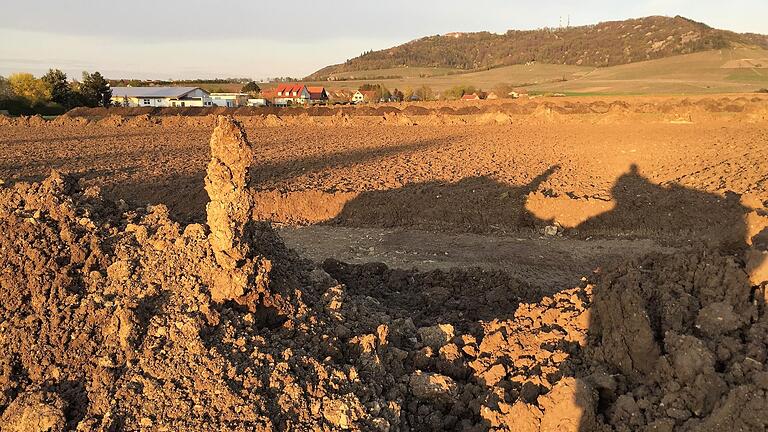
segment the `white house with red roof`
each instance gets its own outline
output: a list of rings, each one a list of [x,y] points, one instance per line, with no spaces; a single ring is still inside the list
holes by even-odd
[[[276,90],[276,94],[274,100],[274,104],[277,106],[286,106],[298,104],[303,104],[310,99],[310,94],[305,85],[292,83],[279,84]]]
[[[312,87],[308,87],[304,84],[290,83],[279,84],[276,90],[273,102],[277,106],[283,106],[325,103],[328,99],[328,95],[324,87],[320,86]]]
[[[353,95],[351,99],[352,103],[356,104],[365,103],[374,103],[378,102],[377,97],[376,99],[377,93],[374,91],[365,91],[357,90]]]

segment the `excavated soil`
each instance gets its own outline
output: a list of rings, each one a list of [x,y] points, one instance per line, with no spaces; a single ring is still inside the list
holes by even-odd
[[[303,124],[245,128],[227,118],[203,119],[199,126],[133,125],[105,116],[104,124],[2,126],[0,133],[4,185],[0,186],[0,343],[0,431],[119,430],[441,430],[486,431],[765,430],[768,426],[768,323],[765,288],[768,239],[765,185],[765,124],[719,120],[695,125],[660,123],[611,125],[592,122],[426,126],[396,118],[398,125],[357,125],[335,128]],[[579,282],[564,287],[496,266],[409,270],[372,262],[348,263],[331,258],[315,264],[286,247],[276,230],[259,218],[355,228],[374,226],[504,236],[525,232],[561,241],[607,247],[614,237],[644,245],[634,253],[594,253]]]

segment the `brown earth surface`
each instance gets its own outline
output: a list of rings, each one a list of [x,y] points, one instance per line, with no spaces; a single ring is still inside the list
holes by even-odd
[[[147,116],[0,125],[0,230],[0,264],[0,424],[0,430],[511,430],[515,431],[764,430],[768,425],[768,315],[764,304],[768,244],[767,121],[744,114],[765,109],[764,101],[747,101],[739,112],[694,111],[680,122],[680,112],[625,113],[618,121],[605,114],[492,114],[504,121],[443,119],[443,125],[397,117],[349,116],[335,126],[307,116],[291,120],[278,116],[244,120],[245,130],[223,118],[157,120]],[[279,231],[258,220],[276,221]],[[73,175],[50,174],[51,167]]]

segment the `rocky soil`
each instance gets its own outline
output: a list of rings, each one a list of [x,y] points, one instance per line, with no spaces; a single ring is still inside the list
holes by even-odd
[[[208,198],[204,222],[183,225],[173,220],[164,204],[136,208],[103,198],[98,188],[55,172],[41,182],[20,182],[0,188],[0,318],[0,431],[127,430],[435,430],[486,431],[765,430],[768,426],[768,317],[765,306],[764,231],[737,245],[702,242],[669,254],[656,253],[588,273],[577,287],[561,287],[552,294],[501,270],[402,271],[379,264],[354,265],[328,259],[319,267],[290,251],[268,224],[255,222],[249,217],[258,205],[248,188],[250,159],[261,157],[237,122],[221,116],[210,141],[211,155],[204,182]]]

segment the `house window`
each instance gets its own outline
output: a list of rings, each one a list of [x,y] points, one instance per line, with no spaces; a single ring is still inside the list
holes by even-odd
[[[146,105],[150,105],[150,99],[145,99],[144,98],[143,103]]]
[[[184,107],[185,106],[185,102],[181,102],[181,107]]]
[[[172,102],[172,106],[175,107],[177,106],[176,102]]]

